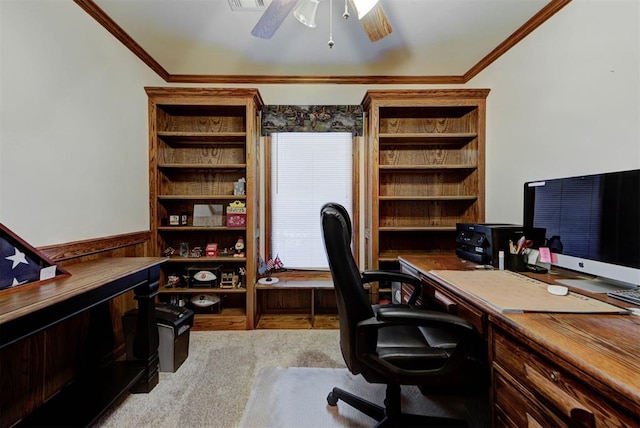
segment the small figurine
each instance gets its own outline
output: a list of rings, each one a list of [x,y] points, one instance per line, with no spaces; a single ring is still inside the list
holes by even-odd
[[[176,274],[170,274],[167,279],[166,288],[168,288],[179,287],[180,283],[180,277]]]
[[[243,257],[245,256],[244,247],[245,249],[244,241],[243,237],[240,236],[234,246],[234,248],[235,252],[234,257]]]
[[[234,183],[234,190],[233,194],[236,195],[245,195],[245,193],[246,179],[243,177],[238,180],[238,181]]]

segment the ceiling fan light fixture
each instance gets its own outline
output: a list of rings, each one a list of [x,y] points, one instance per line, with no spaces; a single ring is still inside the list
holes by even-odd
[[[358,19],[361,19],[375,7],[379,0],[352,0],[358,15]]]
[[[300,22],[306,26],[312,28],[316,28],[316,15],[318,6],[320,0],[301,0],[297,7],[293,10],[294,17]]]

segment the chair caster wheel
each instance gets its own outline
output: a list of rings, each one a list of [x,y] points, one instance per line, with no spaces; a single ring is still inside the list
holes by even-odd
[[[327,401],[330,406],[336,406],[338,401],[338,400],[335,396],[334,398],[333,392],[330,392],[327,397]]]

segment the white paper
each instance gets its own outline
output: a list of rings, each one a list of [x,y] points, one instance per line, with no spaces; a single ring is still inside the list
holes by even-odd
[[[45,280],[53,278],[56,276],[57,266],[54,265],[40,269],[40,281]]]

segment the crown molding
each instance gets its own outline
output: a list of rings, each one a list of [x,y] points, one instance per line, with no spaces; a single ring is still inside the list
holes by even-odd
[[[390,75],[362,76],[340,75],[336,76],[326,75],[310,76],[304,75],[208,75],[186,74],[170,74],[92,0],[73,0],[77,4],[167,83],[229,84],[341,84],[364,85],[414,85],[437,84],[465,84],[499,58],[568,4],[572,0],[552,0],[536,14],[465,73],[459,76],[446,76]]]

